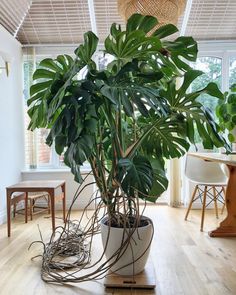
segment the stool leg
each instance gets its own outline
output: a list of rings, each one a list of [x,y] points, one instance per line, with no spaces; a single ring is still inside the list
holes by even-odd
[[[15,219],[16,211],[16,203],[14,203],[13,208],[13,216]]]
[[[30,217],[32,221],[33,218],[33,199],[30,199]]]
[[[187,211],[185,216],[185,220],[187,220],[189,213],[191,209],[192,205],[194,201],[195,196],[198,188],[198,185],[196,185],[190,201]]]
[[[35,204],[36,200],[34,198],[32,201],[32,211],[34,214],[35,210]]]
[[[205,186],[204,191],[203,198],[202,213],[201,220],[201,224],[200,231],[203,231],[204,220],[205,214],[206,202],[207,190],[207,186]]]
[[[215,185],[214,187],[213,185],[213,190],[214,202],[215,210],[216,218],[218,219],[219,218],[218,213],[217,197],[216,190]]]

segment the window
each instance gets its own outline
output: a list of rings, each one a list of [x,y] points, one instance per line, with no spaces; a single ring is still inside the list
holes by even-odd
[[[231,57],[229,63],[229,87],[230,87],[234,84],[236,84],[236,57]]]
[[[54,152],[52,147],[51,149],[45,142],[47,136],[49,132],[46,128],[35,130],[34,132],[27,130],[28,124],[29,126],[30,119],[27,113],[28,108],[27,105],[27,101],[30,96],[29,88],[32,83],[32,75],[34,71],[35,67],[35,63],[32,59],[28,58],[28,59],[24,61],[23,67],[24,77],[24,106],[25,128],[25,157],[26,161],[25,166],[31,168],[36,168],[51,167],[58,168],[62,166],[63,161],[60,160],[58,155]]]
[[[213,82],[217,84],[220,89],[222,89],[222,62],[221,58],[215,57],[199,57],[194,65],[192,66],[196,69],[204,72],[204,74],[198,77],[192,84],[192,91],[197,91],[205,87],[208,83]],[[218,103],[217,99],[213,98],[207,94],[201,94],[201,95],[198,99],[204,106],[209,108],[214,111]]]
[[[201,57],[197,59],[197,61],[193,64],[192,65],[194,69],[204,72],[204,74],[200,76],[192,83],[191,88],[192,91],[197,91],[206,87],[208,83],[213,82],[217,84],[220,89],[222,89],[222,59],[217,57],[211,56],[204,56],[206,57]],[[216,121],[218,119],[217,118],[214,110],[218,104],[218,100],[205,93],[200,95],[198,99],[203,105],[211,110],[215,118]],[[199,135],[198,134],[197,130],[195,130],[195,139],[196,143],[200,143],[201,139]]]

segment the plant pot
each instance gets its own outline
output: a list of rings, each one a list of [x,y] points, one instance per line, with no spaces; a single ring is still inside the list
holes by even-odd
[[[108,219],[104,218],[101,223],[101,233],[103,245],[105,252],[106,259],[110,261],[108,263],[112,271],[120,275],[125,276],[135,275],[143,271],[149,255],[150,249],[153,233],[153,226],[152,222],[149,218],[142,216],[142,220],[147,220],[147,225],[140,227],[136,229],[130,228],[131,229],[125,228],[109,227],[106,223]],[[130,233],[132,235],[130,239],[129,238]],[[122,247],[121,251],[118,250]],[[112,258],[113,254],[115,256]]]

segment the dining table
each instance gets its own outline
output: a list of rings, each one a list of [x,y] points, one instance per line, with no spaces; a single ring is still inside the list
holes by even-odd
[[[7,228],[8,238],[11,234],[11,201],[12,195],[16,192],[25,192],[25,208],[26,212],[25,217],[25,223],[29,222],[28,221],[28,216],[27,212],[28,204],[28,193],[33,192],[48,192],[50,199],[50,207],[52,223],[52,231],[55,232],[55,200],[58,196],[62,201],[63,217],[64,223],[66,220],[66,185],[64,180],[32,180],[28,181],[22,181],[13,185],[7,187],[6,190],[7,212]],[[57,189],[61,189],[61,194],[56,194]]]
[[[225,198],[225,202],[227,213],[225,219],[221,222],[217,228],[213,230],[208,233],[210,237],[236,237],[236,154],[211,153],[187,153],[191,156],[200,158],[206,161],[216,162],[220,164],[223,164],[227,166],[229,171],[228,183],[227,184]]]

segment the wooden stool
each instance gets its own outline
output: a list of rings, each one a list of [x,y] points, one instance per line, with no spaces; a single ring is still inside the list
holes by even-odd
[[[49,194],[46,192],[44,192],[32,193],[28,195],[28,199],[29,205],[27,209],[24,208],[20,209],[17,210],[17,205],[20,201],[24,201],[25,199],[25,193],[23,192],[19,193],[15,193],[11,201],[11,205],[13,205],[13,217],[15,217],[16,213],[22,214],[28,214],[28,211],[31,219],[32,220],[33,219],[33,215],[47,211],[50,215],[50,201]],[[46,200],[47,204],[46,208],[40,205],[36,205],[36,201],[41,199],[42,201],[42,199]],[[24,213],[22,213],[20,212],[24,210]],[[35,210],[35,209],[41,209],[36,211]]]
[[[50,198],[48,193],[46,192],[40,192],[36,193],[32,193],[28,195],[29,205],[29,212],[31,220],[33,219],[33,215],[41,213],[47,211],[49,215],[50,213]],[[47,207],[44,207],[40,205],[36,205],[36,201],[41,199],[42,201],[42,199],[46,200],[47,204]],[[36,211],[35,210],[35,209],[41,209]]]
[[[7,214],[7,234],[9,238],[11,235],[11,217],[10,219],[11,211],[11,196],[16,192],[24,192],[25,194],[25,205],[28,209],[28,193],[39,193],[43,192],[43,194],[48,193],[50,197],[50,209],[52,225],[52,231],[55,232],[55,201],[56,197],[55,192],[57,189],[61,189],[62,193],[60,197],[62,199],[63,219],[66,223],[66,184],[64,180],[30,180],[26,181],[23,181],[10,186],[6,187],[6,192]],[[28,214],[25,214],[25,221],[27,224],[28,218]]]

